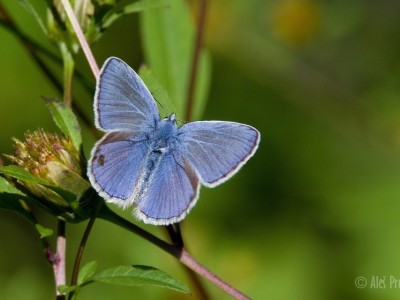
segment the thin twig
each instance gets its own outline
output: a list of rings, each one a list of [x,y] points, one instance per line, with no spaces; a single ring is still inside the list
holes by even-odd
[[[111,222],[140,236],[178,259],[182,263],[189,268],[205,278],[224,291],[237,299],[243,300],[245,299],[251,299],[239,291],[217,276],[193,258],[184,248],[180,248],[170,244],[162,240],[121,217],[110,210],[104,205],[103,208],[99,213],[98,217]]]
[[[42,53],[46,57],[50,59],[60,65],[62,64],[62,60],[56,55],[32,39],[21,31],[16,27],[14,26],[15,24],[7,22],[6,20],[0,19],[0,25],[7,29],[14,34],[22,41],[23,45],[26,49],[36,53]],[[94,84],[91,82],[83,75],[81,71],[75,69],[75,76],[86,90],[88,92],[92,95]],[[44,64],[42,59],[38,56],[41,61]],[[0,6],[1,8],[1,3]],[[1,10],[0,13],[1,15]]]
[[[102,208],[99,212],[98,217],[108,221],[128,230],[136,234],[141,237],[160,248],[169,253],[175,256],[179,256],[180,250],[172,245],[162,240],[150,233],[137,226],[121,217],[109,209],[104,204]]]
[[[64,221],[58,220],[57,226],[57,230],[56,251],[54,252],[51,248],[49,243],[47,239],[41,237],[40,239],[44,252],[44,256],[49,262],[52,266],[55,280],[56,298],[58,300],[65,300],[65,295],[58,291],[57,287],[61,285],[65,285],[65,274],[66,246],[65,229],[65,225],[66,225]],[[30,206],[24,201],[23,205],[28,212],[31,216],[35,223],[38,224],[36,219],[31,210]]]
[[[33,49],[33,50],[42,52],[43,54],[54,61],[60,63],[61,61],[59,57],[35,41],[25,34],[20,30],[16,26],[8,14],[8,18],[6,18],[0,19],[0,25],[5,26],[3,27],[7,29],[11,32],[16,35]],[[0,14],[1,14],[5,13],[4,6],[3,8],[0,3]]]
[[[70,286],[76,285],[80,266],[81,261],[86,244],[87,241],[90,233],[92,229],[97,216],[95,215],[93,216],[92,216],[88,223],[83,235],[76,255],[74,264],[73,271],[71,278]],[[72,299],[74,292],[71,292],[68,299]]]
[[[89,64],[94,75],[96,79],[97,78],[99,73],[99,68],[94,57],[86,39],[78,22],[75,15],[70,3],[68,0],[61,0],[61,2],[64,8],[73,28],[76,34],[80,44]]]
[[[201,279],[196,272],[187,266],[185,265],[183,265],[184,269],[191,281],[194,287],[197,292],[198,296],[198,298],[203,300],[207,300],[211,299],[207,291],[202,283]]]
[[[57,63],[58,65],[62,65],[62,61],[59,56],[50,51],[46,48],[38,43],[27,35],[22,32],[12,21],[11,19],[7,20],[3,19],[0,19],[0,25],[7,29],[18,37],[23,43],[25,47],[29,47],[32,51],[38,53],[42,53],[46,57]],[[94,84],[87,79],[78,69],[74,71],[75,76],[86,90],[92,95]],[[2,12],[0,9],[0,15]],[[1,2],[0,7],[1,9]]]
[[[71,279],[71,286],[76,284],[81,260],[89,235],[93,227],[96,218],[94,215],[89,221],[85,230],[79,246],[77,254],[75,259],[72,276]]]
[[[8,23],[11,19],[11,17],[8,12],[2,4],[0,1],[0,14],[2,15],[2,19]]]
[[[203,40],[205,25],[206,14],[207,4],[207,0],[199,0],[199,11],[197,23],[197,27],[196,36],[192,61],[191,71],[189,81],[188,91],[187,98],[185,116],[185,121],[191,121],[194,107],[194,97],[198,72],[198,68],[200,57],[202,44]]]
[[[185,265],[211,282],[218,287],[223,290],[228,294],[232,296],[236,299],[242,300],[246,300],[250,299],[250,298],[233,287],[209,270],[204,266],[197,261],[183,248],[180,256],[179,260]]]
[[[167,232],[172,242],[175,246],[180,248],[184,247],[183,239],[181,233],[179,225],[179,223],[175,224],[165,226]]]
[[[65,299],[64,295],[58,291],[57,287],[61,285],[66,285],[65,274],[66,245],[65,228],[65,222],[61,220],[58,220],[57,229],[57,242],[55,258],[53,265],[54,272],[55,276],[55,280],[56,292],[57,299]]]
[[[210,299],[210,298],[204,286],[200,280],[200,278],[198,277],[196,272],[184,265],[183,266],[185,271],[189,277],[199,296],[199,299],[206,300]],[[184,247],[183,236],[182,238],[180,227],[180,223],[176,223],[176,224],[166,226],[166,229],[172,242],[174,246],[182,250]]]
[[[57,287],[59,285],[65,283],[65,227],[65,223],[62,224],[58,223],[57,231],[57,248],[56,252],[53,252],[49,243],[46,237],[40,237],[40,242],[41,242],[45,257],[52,266],[55,280],[56,296],[56,300],[65,300],[65,295],[58,292]],[[35,225],[39,224],[29,204],[25,200],[20,200],[23,207],[30,216]]]
[[[0,13],[3,17],[2,22],[3,25],[18,36],[22,43],[25,49],[33,59],[39,67],[45,74],[59,91],[62,91],[62,86],[51,72],[50,70],[44,63],[37,54],[34,49],[35,45],[32,44],[30,40],[26,39],[26,37],[19,28],[18,28],[10,15],[0,1]]]

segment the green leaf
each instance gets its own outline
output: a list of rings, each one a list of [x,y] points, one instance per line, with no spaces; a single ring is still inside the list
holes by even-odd
[[[145,285],[156,286],[166,288],[185,293],[190,293],[189,289],[181,282],[162,271],[152,267],[142,266],[119,266],[113,268],[107,269],[93,276],[90,280],[90,282],[100,282],[117,285],[130,286],[140,286]]]
[[[64,103],[47,97],[44,97],[47,105],[52,115],[54,121],[59,128],[65,136],[70,137],[75,148],[79,150],[82,143],[81,130],[77,119],[71,108]]]
[[[24,200],[30,204],[37,205],[43,208],[39,201],[26,195],[12,185],[4,178],[0,176],[0,208],[14,211],[21,215],[33,223],[37,222],[32,218],[32,216],[25,208],[19,200]]]
[[[97,262],[95,261],[91,261],[84,265],[80,270],[78,276],[77,283],[80,285],[87,281],[93,276],[96,271],[97,267]]]
[[[0,193],[8,193],[13,194],[24,195],[23,193],[11,184],[8,180],[3,177],[0,177]]]
[[[20,200],[21,196],[17,194],[10,194],[5,192],[1,192],[0,195],[0,209],[4,209],[12,211],[24,217],[33,223],[35,223],[35,221],[32,217],[24,207],[19,200]],[[0,181],[5,178],[0,177]]]
[[[139,71],[139,75],[146,85],[155,99],[157,103],[161,118],[168,116],[172,112],[176,111],[175,105],[164,88],[160,83],[151,70],[147,66],[142,66]]]
[[[38,23],[41,29],[46,36],[48,35],[47,29],[42,19],[39,14],[31,3],[27,0],[19,0],[20,4],[30,13],[34,16]]]
[[[47,187],[57,193],[62,197],[69,202],[75,201],[76,200],[76,196],[70,192],[50,184],[47,182],[39,178],[19,167],[14,165],[10,165],[6,166],[0,167],[0,173],[7,175],[26,182],[39,184]]]
[[[48,183],[43,180],[39,178],[34,176],[34,175],[15,165],[10,165],[6,166],[0,167],[0,173],[13,177],[22,181],[30,182],[31,183],[35,183],[43,185],[48,185]]]
[[[155,0],[151,1],[145,0],[140,0],[142,1],[137,1],[133,3],[129,3],[122,7],[117,7],[113,9],[103,17],[101,26],[103,30],[108,27],[122,16],[128,14],[140,12],[150,9],[166,7],[168,6],[168,0]]]
[[[28,212],[25,205],[19,200],[23,200],[27,201],[32,200],[27,196],[19,194],[11,194],[4,192],[0,192],[0,209],[4,209],[13,211],[22,216],[33,224],[38,232],[41,239],[45,238],[53,234],[53,230],[45,227],[39,224],[32,214]],[[0,190],[2,185],[2,180],[5,178],[0,177]]]
[[[24,200],[31,203],[37,203],[36,199],[31,198],[26,195],[12,185],[6,178],[0,177],[0,209],[5,209],[13,211],[24,217],[29,221],[36,224],[36,221],[30,213],[29,213],[20,200]]]
[[[54,231],[52,229],[48,228],[47,228],[43,226],[36,222],[35,227],[39,234],[41,239],[48,237],[52,235],[53,235]]]
[[[195,31],[185,0],[175,0],[170,2],[169,9],[149,10],[144,12],[140,15],[142,39],[146,61],[151,69],[165,88],[176,105],[176,113],[179,118],[184,118],[186,106],[190,72],[192,64],[193,52],[193,48],[195,37]],[[207,93],[210,77],[210,61],[207,55],[202,52],[200,58],[195,93],[194,112],[190,119],[199,118],[207,98]]]

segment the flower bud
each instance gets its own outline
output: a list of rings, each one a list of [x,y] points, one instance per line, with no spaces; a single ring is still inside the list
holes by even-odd
[[[75,148],[69,138],[45,132],[44,129],[32,132],[26,132],[24,142],[14,138],[14,156],[8,156],[12,163],[29,172],[50,185],[70,193],[74,199],[66,199],[61,195],[53,190],[43,185],[30,182],[20,182],[24,187],[37,197],[56,205],[58,207],[70,207],[73,209],[79,206],[78,200],[91,185],[83,178],[79,152]]]

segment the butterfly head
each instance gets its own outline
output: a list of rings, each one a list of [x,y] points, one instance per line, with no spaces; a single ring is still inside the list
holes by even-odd
[[[168,117],[164,118],[167,120],[175,124],[176,124],[177,120],[176,119],[176,114],[174,113],[172,114]]]
[[[159,136],[161,138],[173,135],[177,134],[176,133],[177,127],[177,123],[176,116],[174,113],[169,116],[164,118],[158,123],[157,128],[157,136]]]

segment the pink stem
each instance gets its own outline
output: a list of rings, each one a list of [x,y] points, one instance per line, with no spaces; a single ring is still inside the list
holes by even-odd
[[[60,293],[57,288],[58,286],[66,284],[65,263],[66,255],[66,249],[65,226],[65,222],[60,220],[59,219],[58,224],[57,233],[57,239],[56,252],[52,252],[48,244],[45,249],[45,255],[48,261],[52,264],[55,280],[56,293],[57,299],[65,299],[64,294]]]
[[[70,0],[61,0],[62,5],[63,5],[67,15],[75,32],[86,57],[94,75],[96,79],[97,78],[99,73],[99,68],[94,57],[92,52],[84,35],[78,21],[76,17],[69,1]]]
[[[197,273],[205,278],[236,299],[241,300],[249,300],[250,298],[233,287],[223,280],[197,261],[183,248],[182,248],[179,260],[184,264]]]

